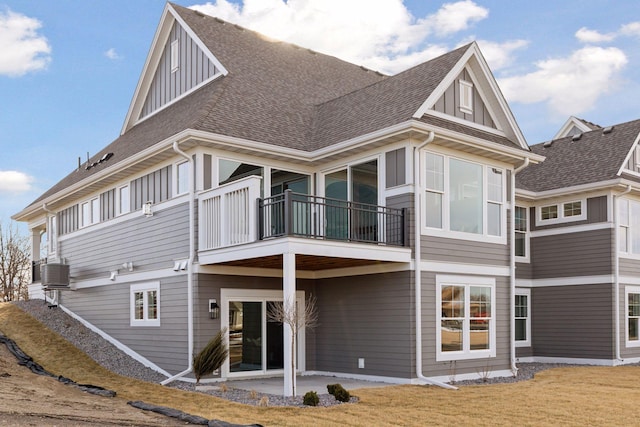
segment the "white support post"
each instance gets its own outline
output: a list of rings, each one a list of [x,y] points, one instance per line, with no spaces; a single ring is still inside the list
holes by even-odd
[[[293,396],[295,388],[296,378],[295,374],[296,370],[296,357],[292,329],[290,324],[284,322],[283,326],[284,330],[283,336],[284,386],[284,396]],[[283,308],[288,309],[295,309],[296,295],[296,278],[295,253],[283,253]],[[289,307],[290,303],[294,306]]]

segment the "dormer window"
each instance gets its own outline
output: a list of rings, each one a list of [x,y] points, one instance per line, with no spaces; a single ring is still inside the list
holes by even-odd
[[[179,40],[175,40],[171,43],[170,52],[171,68],[171,72],[174,72],[178,70],[179,66]]]
[[[463,80],[459,80],[460,100],[460,111],[467,114],[471,114],[473,111],[473,83]]]

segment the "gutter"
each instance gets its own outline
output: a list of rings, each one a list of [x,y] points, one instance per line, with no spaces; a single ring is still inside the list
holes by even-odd
[[[510,345],[511,349],[510,354],[511,370],[515,378],[517,376],[518,370],[516,360],[515,325],[515,302],[516,280],[516,276],[515,272],[516,268],[515,255],[515,212],[516,200],[515,185],[516,175],[530,164],[530,159],[525,157],[523,164],[514,169],[511,178],[511,205],[510,232],[510,291]]]
[[[620,269],[618,249],[618,214],[617,202],[620,197],[631,192],[632,188],[631,185],[627,185],[627,188],[619,194],[613,196],[613,214],[614,224],[613,241],[614,263],[614,281],[613,281],[615,300],[615,320],[614,329],[616,338],[615,339],[615,360],[622,363],[620,344],[620,288],[619,283]]]
[[[419,151],[435,139],[435,133],[431,130],[428,137],[423,141],[421,145],[414,147],[414,165],[413,169],[415,218],[414,231],[415,240],[414,245],[414,264],[415,302],[415,324],[416,346],[416,374],[419,379],[430,385],[434,385],[451,390],[457,390],[458,388],[452,385],[423,376],[422,364],[423,360],[422,353],[422,313],[421,290],[421,232],[420,225],[421,213],[420,192],[421,188],[419,184]]]
[[[190,166],[189,171],[189,255],[187,273],[187,301],[188,331],[188,364],[187,369],[171,377],[161,381],[160,385],[166,385],[192,372],[193,368],[194,338],[193,301],[193,284],[195,249],[195,196],[194,163],[192,158],[179,148],[179,141],[173,141],[173,150],[188,161]]]

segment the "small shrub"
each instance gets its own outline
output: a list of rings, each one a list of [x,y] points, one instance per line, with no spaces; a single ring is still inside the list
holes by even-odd
[[[249,398],[253,400],[257,400],[258,396],[258,394],[256,390],[250,390],[249,394]]]
[[[196,378],[196,384],[199,384],[201,378],[206,375],[210,375],[222,366],[228,356],[228,348],[224,339],[227,329],[223,327],[193,359],[193,371]]]
[[[258,406],[263,407],[268,407],[269,405],[269,399],[267,396],[263,396],[260,400],[258,404]]]
[[[326,386],[329,393],[333,395],[335,399],[341,402],[349,402],[350,398],[350,393],[339,384],[331,384]]]
[[[228,391],[228,387],[226,383],[222,383],[219,385],[219,389],[222,393],[226,393]]]
[[[310,391],[306,393],[305,394],[303,398],[303,404],[309,406],[317,406],[319,402],[319,398],[316,392],[314,391]]]

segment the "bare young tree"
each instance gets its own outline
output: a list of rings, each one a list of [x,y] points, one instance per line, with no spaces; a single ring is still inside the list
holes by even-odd
[[[28,290],[27,286],[30,282],[31,277],[30,246],[28,237],[20,234],[16,224],[9,224],[9,226],[4,226],[0,221],[0,301],[26,300],[28,297]]]
[[[316,299],[312,294],[305,303],[304,310],[300,310],[295,299],[288,299],[282,302],[277,302],[270,304],[267,312],[267,316],[269,320],[281,323],[289,326],[292,340],[291,353],[291,366],[292,376],[291,381],[293,388],[293,396],[296,396],[295,384],[296,368],[296,339],[298,332],[304,329],[312,329],[316,327],[318,322],[318,315]]]

